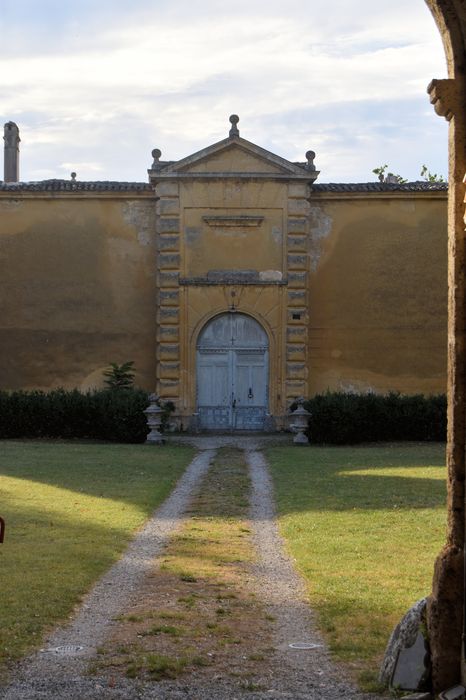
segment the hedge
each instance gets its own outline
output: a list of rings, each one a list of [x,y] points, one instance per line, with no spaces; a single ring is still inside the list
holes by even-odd
[[[0,392],[0,438],[78,438],[133,443],[144,442],[148,431],[143,411],[149,404],[147,392],[138,389],[106,390],[83,393],[77,390],[68,391],[59,389],[48,392],[36,391]],[[333,393],[329,392],[309,398],[303,405],[311,412],[309,431],[311,443],[342,444],[382,441],[444,441],[446,437],[446,399],[445,395],[429,396],[418,395],[408,396],[392,393],[386,395]],[[165,419],[174,406],[166,404]]]
[[[446,414],[447,404],[445,395],[402,395],[398,393],[391,393],[384,395],[327,392],[313,397],[304,402],[304,406],[311,414],[308,431],[311,443],[340,444],[351,444],[365,442],[388,441],[446,441]]]
[[[144,442],[148,431],[144,410],[149,404],[147,392],[137,389],[113,390],[105,390],[83,393],[77,390],[66,391],[61,388],[50,392],[34,391],[0,392],[0,438],[81,438],[130,443]]]

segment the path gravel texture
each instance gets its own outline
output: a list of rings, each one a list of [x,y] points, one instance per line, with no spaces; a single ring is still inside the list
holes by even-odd
[[[285,550],[277,528],[272,485],[266,461],[260,449],[273,440],[258,437],[215,436],[206,438],[198,437],[181,440],[195,445],[200,451],[178,483],[177,487],[140,532],[120,561],[108,571],[87,597],[70,625],[56,631],[47,641],[44,651],[31,656],[22,663],[9,686],[0,691],[0,698],[7,700],[177,700],[226,700],[279,698],[289,700],[333,700],[338,697],[353,700],[369,700],[378,697],[360,694],[331,661],[326,647],[316,628],[313,616],[306,601],[305,587]],[[154,557],[160,554],[167,539],[183,521],[182,516],[215,454],[217,448],[231,446],[244,449],[252,480],[250,519],[259,560],[252,573],[251,587],[275,619],[276,639],[269,670],[256,689],[242,690],[232,679],[214,677],[207,683],[193,685],[189,675],[170,681],[150,683],[127,679],[118,679],[110,683],[107,678],[90,676],[87,669],[98,649],[107,637],[116,616],[122,613],[131,601],[137,600],[138,586],[154,564]],[[75,654],[57,654],[51,649],[65,645],[78,645],[84,648]],[[289,645],[296,642],[307,642],[317,646],[310,650],[294,650]]]
[[[34,698],[74,698],[101,697],[97,694],[88,695],[79,687],[89,685],[85,678],[87,666],[105,639],[111,626],[131,601],[136,599],[139,586],[145,576],[151,569],[155,557],[160,554],[168,538],[182,521],[182,516],[215,454],[215,450],[205,450],[195,457],[182,476],[171,494],[148,521],[131,543],[123,556],[98,582],[84,600],[71,624],[57,629],[46,641],[43,650],[26,659],[19,667],[15,679],[8,688],[0,692],[0,698],[7,700],[28,700]],[[58,653],[52,650],[58,647],[80,647],[76,653]]]

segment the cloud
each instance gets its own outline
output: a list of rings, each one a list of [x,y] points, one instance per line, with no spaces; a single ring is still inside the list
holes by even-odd
[[[375,144],[407,144],[406,125],[415,110],[416,122],[408,134],[427,151],[435,117],[421,107],[428,104],[425,87],[431,78],[444,76],[444,60],[439,36],[422,0],[394,0],[386,4],[358,0],[356,13],[352,0],[288,0],[285,12],[282,0],[238,0],[233,4],[215,0],[192,3],[185,0],[135,0],[130,4],[122,0],[70,3],[25,0],[9,6],[3,29],[5,41],[0,52],[0,82],[4,119],[17,121],[21,129],[23,152],[23,176],[35,178],[42,169],[60,168],[76,159],[85,178],[96,176],[89,164],[98,163],[107,179],[144,179],[151,148],[160,147],[166,158],[179,158],[227,135],[229,113],[239,112],[241,134],[292,159],[300,159],[309,145],[322,149],[321,159],[330,169],[329,178],[351,170],[340,166],[350,152],[353,172],[359,172],[356,162],[363,162],[363,148],[370,148],[369,159],[379,152]],[[446,152],[443,127],[437,117],[438,138]],[[340,147],[340,157],[324,149]]]

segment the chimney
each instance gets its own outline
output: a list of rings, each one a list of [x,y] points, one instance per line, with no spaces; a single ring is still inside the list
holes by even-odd
[[[19,144],[20,140],[18,126],[12,121],[5,123],[4,128],[4,182],[19,182]]]

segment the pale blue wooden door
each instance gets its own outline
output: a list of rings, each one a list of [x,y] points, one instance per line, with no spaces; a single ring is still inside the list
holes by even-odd
[[[259,350],[254,353],[249,350],[234,350],[234,407],[233,412],[234,428],[241,430],[260,430],[264,428],[267,404],[266,368],[266,351]]]
[[[231,385],[230,355],[228,351],[220,353],[199,350],[198,355],[198,403],[201,422],[202,427],[208,429],[229,429],[232,421],[231,411],[232,407],[230,383]]]
[[[214,429],[263,430],[267,412],[268,394],[267,388],[268,366],[268,339],[264,330],[254,319],[242,314],[225,314],[212,320],[203,330],[200,335],[197,348],[197,405],[201,429]]]

